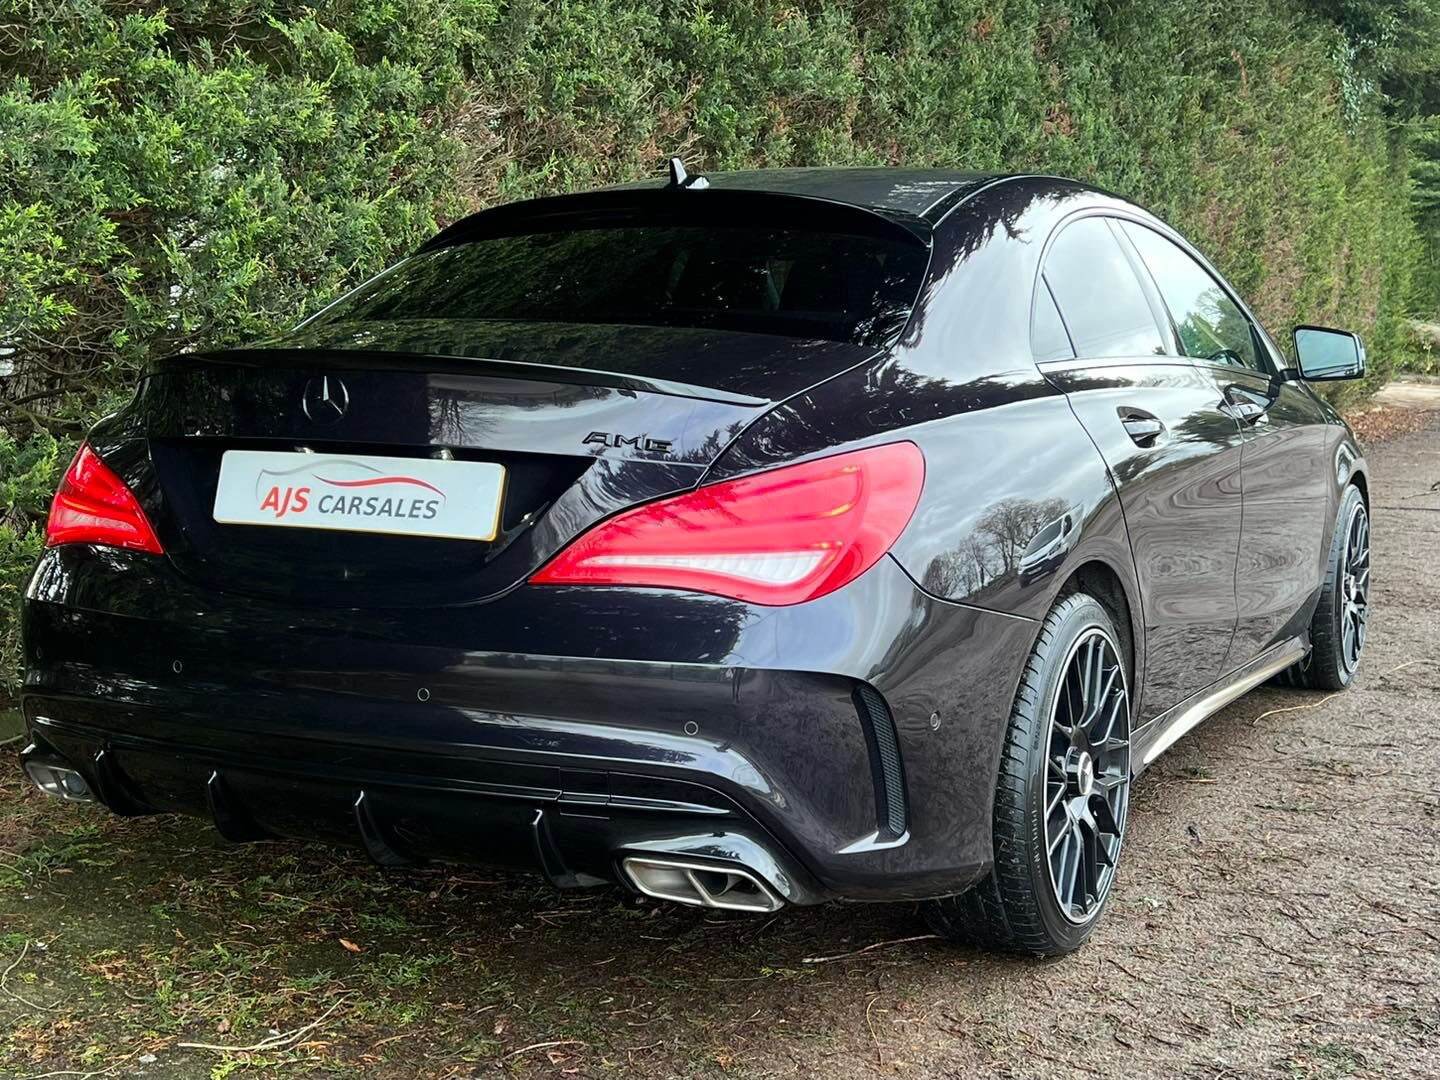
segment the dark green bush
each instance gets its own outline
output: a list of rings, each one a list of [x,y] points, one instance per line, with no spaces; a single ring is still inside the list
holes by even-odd
[[[1416,292],[1418,313],[1432,322],[1440,322],[1440,115],[1431,115],[1412,122],[1410,129],[1412,153],[1413,209],[1416,224],[1420,233],[1421,247],[1417,268]]]
[[[358,0],[309,8],[276,0],[180,0],[171,8],[103,0],[0,0],[0,363],[14,370],[0,385],[0,420],[9,431],[1,464],[36,458],[59,437],[67,460],[74,441],[94,419],[128,393],[148,356],[200,346],[235,343],[264,334],[379,268],[461,210],[459,143],[446,132],[464,98],[462,55],[494,17],[491,5],[460,0]],[[0,699],[13,685],[12,599],[35,547],[31,525],[43,517],[43,501],[16,502],[8,490],[0,536]]]
[[[177,0],[167,8],[124,0],[0,0],[0,373],[5,503],[0,538],[0,696],[13,679],[10,604],[33,554],[45,488],[88,423],[127,394],[146,359],[164,352],[245,341],[291,322],[383,265],[469,206],[656,173],[671,152],[704,169],[830,163],[887,163],[1058,172],[1092,180],[1153,207],[1205,247],[1279,334],[1297,319],[1358,327],[1369,336],[1377,383],[1402,347],[1404,315],[1435,303],[1414,293],[1422,183],[1411,203],[1411,144],[1434,105],[1434,1],[1404,0],[1215,4],[1202,0],[1010,0],[851,0]]]
[[[9,613],[13,611],[43,544],[43,518],[63,465],[56,440],[46,432],[36,432],[19,447],[7,432],[0,430],[0,522],[0,608],[8,615],[0,623],[0,693],[13,690],[20,663],[18,638],[10,629]]]

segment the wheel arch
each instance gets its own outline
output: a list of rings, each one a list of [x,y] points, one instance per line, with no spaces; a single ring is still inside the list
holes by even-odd
[[[1091,558],[1072,570],[1058,589],[1052,605],[1077,592],[1083,592],[1094,597],[1111,617],[1121,637],[1120,645],[1124,655],[1130,680],[1132,700],[1136,691],[1136,682],[1142,671],[1143,647],[1143,623],[1137,598],[1132,599],[1122,574],[1108,562],[1099,558]]]
[[[1362,469],[1356,468],[1349,479],[1349,485],[1356,487],[1359,491],[1368,513],[1371,506],[1368,474]],[[1341,495],[1343,499],[1343,489]]]

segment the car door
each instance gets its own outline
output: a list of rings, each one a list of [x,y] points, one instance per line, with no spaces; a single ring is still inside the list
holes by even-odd
[[[1309,390],[1297,382],[1280,383],[1273,347],[1220,277],[1171,239],[1140,223],[1124,222],[1121,227],[1151,275],[1166,306],[1181,350],[1215,381],[1241,426],[1244,437],[1242,460],[1243,520],[1236,574],[1237,627],[1226,667],[1238,667],[1278,640],[1297,633],[1307,617],[1322,571],[1330,498],[1324,413]]]
[[[1152,283],[1106,217],[1091,215],[1064,222],[1051,240],[1036,293],[1032,338],[1040,370],[1064,393],[1106,462],[1117,486],[1136,566],[1145,631],[1145,677],[1139,696],[1137,724],[1146,723],[1221,676],[1237,618],[1234,579],[1241,527],[1241,428],[1226,408],[1215,380],[1177,352]]]

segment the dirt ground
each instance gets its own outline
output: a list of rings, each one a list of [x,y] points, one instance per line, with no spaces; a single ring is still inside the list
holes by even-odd
[[[1107,919],[1079,955],[1048,962],[982,955],[928,938],[911,907],[831,906],[757,919],[622,902],[617,892],[558,895],[530,880],[471,871],[379,872],[354,855],[296,843],[231,848],[202,823],[172,819],[124,820],[34,796],[19,779],[11,747],[0,752],[0,1070],[6,1076],[226,1077],[231,1075],[777,1077],[1440,1077],[1440,414],[1430,413],[1420,430],[1372,447],[1376,589],[1372,636],[1356,688],[1336,697],[1262,687],[1190,734],[1137,784],[1125,857]]]

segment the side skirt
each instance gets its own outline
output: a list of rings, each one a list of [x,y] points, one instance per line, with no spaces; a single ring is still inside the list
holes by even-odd
[[[1278,643],[1233,672],[1223,677],[1155,719],[1133,738],[1132,752],[1140,763],[1134,774],[1139,774],[1187,733],[1211,715],[1265,681],[1302,659],[1310,648],[1304,637],[1297,636]]]

